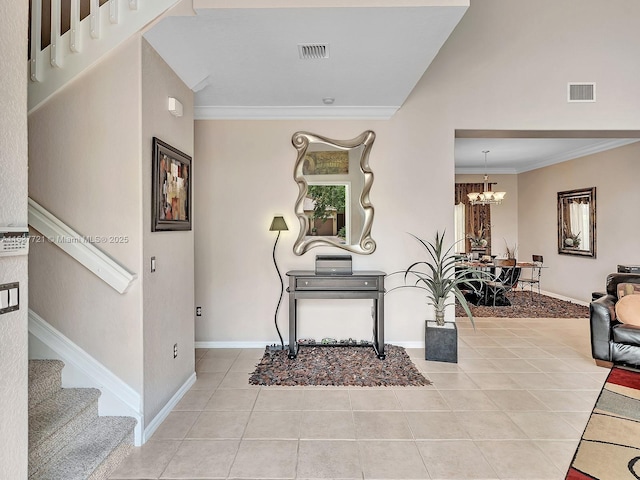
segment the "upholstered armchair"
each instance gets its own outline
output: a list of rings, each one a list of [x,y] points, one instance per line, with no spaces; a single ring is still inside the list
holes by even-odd
[[[590,320],[592,356],[598,365],[608,367],[614,364],[640,365],[640,274],[620,273],[612,273],[607,276],[606,283],[606,294],[590,302]]]

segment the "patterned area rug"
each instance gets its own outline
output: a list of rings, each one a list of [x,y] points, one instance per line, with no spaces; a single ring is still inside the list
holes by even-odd
[[[614,367],[610,373],[594,408],[565,479],[572,480],[599,479],[640,479],[640,371]]]
[[[289,359],[286,350],[271,352],[267,348],[263,357],[249,379],[249,384],[258,385],[306,386],[318,385],[329,386],[361,386],[365,387],[382,386],[422,386],[432,384],[417,369],[403,347],[386,344],[385,348],[386,358],[380,361],[372,347],[341,346],[339,347],[301,346],[296,359]]]
[[[523,291],[514,291],[509,294],[508,298],[511,303],[511,306],[477,306],[470,304],[471,310],[474,317],[497,317],[520,318],[589,318],[589,307],[539,294],[535,292]],[[456,317],[466,317],[466,314],[460,305],[456,303]]]

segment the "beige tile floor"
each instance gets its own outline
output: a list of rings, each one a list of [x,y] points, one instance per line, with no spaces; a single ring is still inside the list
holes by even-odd
[[[369,388],[324,387],[260,387],[248,385],[247,378],[264,351],[260,349],[213,349],[196,351],[197,381],[145,445],[135,449],[111,477],[115,479],[547,479],[563,479],[585,425],[608,371],[595,366],[590,356],[588,319],[477,319],[475,332],[467,320],[459,320],[459,364],[424,361],[422,349],[407,349],[415,364],[434,384],[427,387]]]

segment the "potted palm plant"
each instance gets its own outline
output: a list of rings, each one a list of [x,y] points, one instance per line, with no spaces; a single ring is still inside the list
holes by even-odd
[[[425,359],[457,363],[457,330],[455,322],[445,322],[445,311],[447,306],[454,305],[458,301],[475,328],[474,318],[464,294],[463,290],[471,290],[476,294],[481,290],[488,273],[466,266],[460,262],[461,257],[454,252],[454,244],[445,249],[444,240],[445,234],[436,232],[434,241],[428,241],[411,234],[424,248],[427,254],[427,259],[412,263],[405,271],[395,273],[404,273],[404,285],[391,289],[404,288],[417,288],[425,290],[428,304],[434,306],[435,320],[425,320]]]

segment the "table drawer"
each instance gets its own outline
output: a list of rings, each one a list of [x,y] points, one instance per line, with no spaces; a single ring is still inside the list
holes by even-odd
[[[378,277],[360,277],[334,276],[329,278],[305,277],[296,277],[296,290],[378,290]]]

